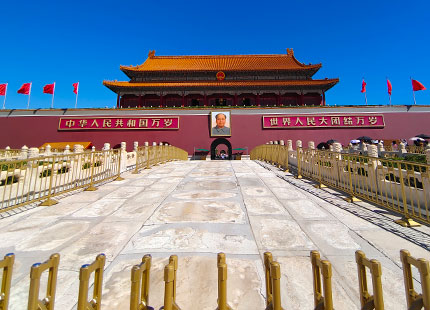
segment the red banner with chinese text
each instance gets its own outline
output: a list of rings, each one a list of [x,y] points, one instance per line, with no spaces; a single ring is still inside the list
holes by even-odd
[[[60,118],[58,130],[152,130],[156,129],[165,130],[169,129],[171,130],[175,130],[179,129],[179,117],[96,117],[92,118],[82,117],[83,118],[76,117],[71,118]]]
[[[383,115],[372,114],[360,115],[347,114],[345,115],[275,115],[263,116],[263,128],[277,128],[281,129],[300,128],[381,128],[385,127],[385,124]]]

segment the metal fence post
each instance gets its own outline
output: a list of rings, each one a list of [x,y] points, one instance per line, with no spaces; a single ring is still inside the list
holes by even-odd
[[[402,170],[402,165],[399,161],[397,164],[397,169],[398,169],[401,188],[402,199],[404,215],[401,219],[394,221],[398,224],[405,227],[416,227],[421,226],[420,224],[415,221],[409,216],[407,199],[406,196],[405,187]]]
[[[91,170],[90,183],[89,187],[86,188],[85,191],[94,191],[98,190],[98,188],[94,186],[94,174],[95,156],[95,152],[92,152],[91,155]]]
[[[2,281],[2,283],[0,293],[1,298],[0,299],[0,309],[4,310],[8,310],[9,301],[10,295],[10,291],[12,276],[13,268],[15,257],[14,253],[10,253],[5,255],[4,259],[0,261],[0,268],[3,268]]]
[[[46,200],[39,205],[40,206],[51,206],[59,203],[55,200],[51,198],[52,187],[54,170],[55,161],[55,157],[53,157],[51,166],[50,175],[50,181],[49,185],[48,196],[47,200]]]
[[[123,153],[122,149],[118,149],[119,155],[118,170],[118,174],[114,181],[121,181],[125,179],[121,177],[121,167],[122,155],[122,151]]]

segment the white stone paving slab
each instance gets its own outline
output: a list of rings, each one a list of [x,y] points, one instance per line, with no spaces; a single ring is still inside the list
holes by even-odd
[[[82,208],[71,215],[74,217],[96,217],[107,216],[119,209],[126,199],[104,198],[90,204],[86,208]]]
[[[285,209],[281,203],[277,199],[270,197],[254,197],[250,198],[244,198],[244,201],[247,211],[250,215],[266,215],[277,214],[287,216],[289,216],[289,213]]]
[[[149,220],[147,223],[148,225],[155,224],[181,222],[200,222],[223,223],[238,223],[242,224],[245,223],[245,215],[238,202],[228,201],[221,201],[223,202],[213,201],[201,200],[199,201],[172,201],[164,203]]]
[[[187,252],[215,253],[222,252],[236,254],[257,254],[258,252],[255,242],[247,234],[230,234],[227,232],[212,232],[202,228],[185,227],[169,228],[164,225],[143,226],[138,235],[134,236],[124,249],[123,253],[164,252],[176,253]]]

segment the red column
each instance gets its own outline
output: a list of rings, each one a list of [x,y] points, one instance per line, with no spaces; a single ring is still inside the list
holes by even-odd
[[[139,102],[138,106],[140,107],[144,107],[145,103],[144,98],[145,97],[141,95],[140,97],[139,95]]]
[[[236,93],[234,94],[233,105],[236,106],[237,106],[237,94]]]
[[[322,105],[325,106],[326,105],[325,92],[323,92],[322,95]]]
[[[204,96],[203,100],[204,102],[203,103],[206,108],[207,104],[207,97],[205,93]]]
[[[260,96],[258,93],[256,96],[256,105],[259,106],[260,106]]]
[[[163,107],[164,103],[164,97],[161,93],[160,95],[160,106]]]
[[[182,98],[182,106],[185,107],[185,96],[183,93]]]
[[[304,95],[302,94],[300,94],[300,98],[299,101],[301,106],[305,105],[304,104]]]
[[[277,94],[276,97],[276,105],[279,106],[280,106],[280,94]]]
[[[117,97],[117,108],[120,108],[120,96],[118,92]]]

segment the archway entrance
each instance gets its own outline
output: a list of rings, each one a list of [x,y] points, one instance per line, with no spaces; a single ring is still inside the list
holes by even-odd
[[[228,149],[228,155],[227,159],[231,160],[232,158],[232,148],[231,144],[227,139],[223,138],[219,138],[217,139],[216,139],[212,142],[210,150],[211,152],[211,160],[215,160],[216,158],[216,150],[217,146],[221,144],[225,145]]]

